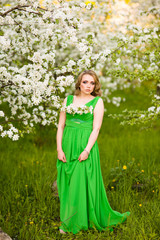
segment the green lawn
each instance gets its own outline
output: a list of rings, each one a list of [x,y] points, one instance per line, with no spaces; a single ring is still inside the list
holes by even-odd
[[[126,108],[135,109],[145,109],[150,105],[149,101],[143,92],[135,89],[134,91],[128,90],[116,93],[126,98],[126,101],[118,108],[110,104],[105,103],[107,110],[104,116],[102,127],[98,139],[102,173],[108,199],[112,208],[117,211],[122,212],[128,211],[132,212],[126,222],[115,228],[113,232],[99,232],[95,230],[82,231],[75,235],[71,234],[61,235],[58,230],[59,220],[59,199],[52,190],[52,186],[57,174],[56,169],[57,154],[56,149],[56,130],[53,126],[47,127],[37,127],[37,134],[28,135],[16,142],[13,142],[9,139],[0,139],[0,226],[6,232],[15,240],[25,240],[70,239],[114,239],[119,240],[134,239],[160,239],[160,230],[159,226],[160,222],[160,152],[160,122],[155,123],[151,131],[146,131],[134,126],[121,126],[119,121],[109,118],[107,114],[119,112]]]

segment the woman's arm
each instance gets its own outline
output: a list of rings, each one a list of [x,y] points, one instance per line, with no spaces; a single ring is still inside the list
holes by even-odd
[[[80,160],[84,160],[88,158],[88,156],[87,152],[91,152],[90,151],[94,144],[97,138],[102,124],[104,112],[104,104],[102,98],[100,98],[97,103],[94,110],[93,128],[93,129],[90,135],[86,148],[84,148],[88,151],[83,151],[80,155],[78,159]]]
[[[62,138],[65,125],[66,117],[66,113],[65,111],[61,111],[60,113],[57,132],[56,138],[57,144],[58,159],[64,161],[62,162],[66,162],[66,158],[62,148]],[[65,98],[63,102],[63,105],[66,105],[67,98]]]

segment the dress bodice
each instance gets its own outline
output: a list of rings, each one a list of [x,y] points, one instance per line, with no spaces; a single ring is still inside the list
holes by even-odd
[[[93,125],[93,119],[94,115],[93,114],[93,110],[91,114],[91,112],[87,113],[80,114],[76,113],[75,114],[71,114],[67,112],[66,113],[66,126],[78,127],[89,128],[91,129]],[[96,96],[96,97],[85,104],[83,105],[90,107],[88,106],[92,106],[94,111],[94,107],[95,108],[97,102],[100,97],[98,96]],[[68,106],[73,103],[73,95],[68,95],[67,100],[66,106]]]

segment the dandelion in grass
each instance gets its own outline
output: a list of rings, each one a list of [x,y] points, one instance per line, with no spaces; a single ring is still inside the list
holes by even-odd
[[[32,221],[31,220],[30,225],[33,225],[35,223]]]
[[[126,170],[127,168],[126,164],[125,166],[124,164],[123,169]]]
[[[26,189],[28,186],[29,185],[25,185]]]
[[[141,172],[144,172],[144,170],[141,170]]]
[[[114,186],[111,186],[111,189],[114,189]]]
[[[153,190],[152,192],[154,193],[156,191]]]
[[[140,202],[139,206],[142,207],[142,204]]]
[[[113,179],[112,182],[115,182],[116,180],[117,179]]]

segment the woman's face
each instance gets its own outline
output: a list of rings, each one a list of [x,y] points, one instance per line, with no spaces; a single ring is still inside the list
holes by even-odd
[[[94,89],[95,85],[95,81],[93,77],[91,75],[87,74],[83,75],[80,85],[80,88],[81,92],[85,93],[83,94],[88,94],[88,95],[92,93]]]

